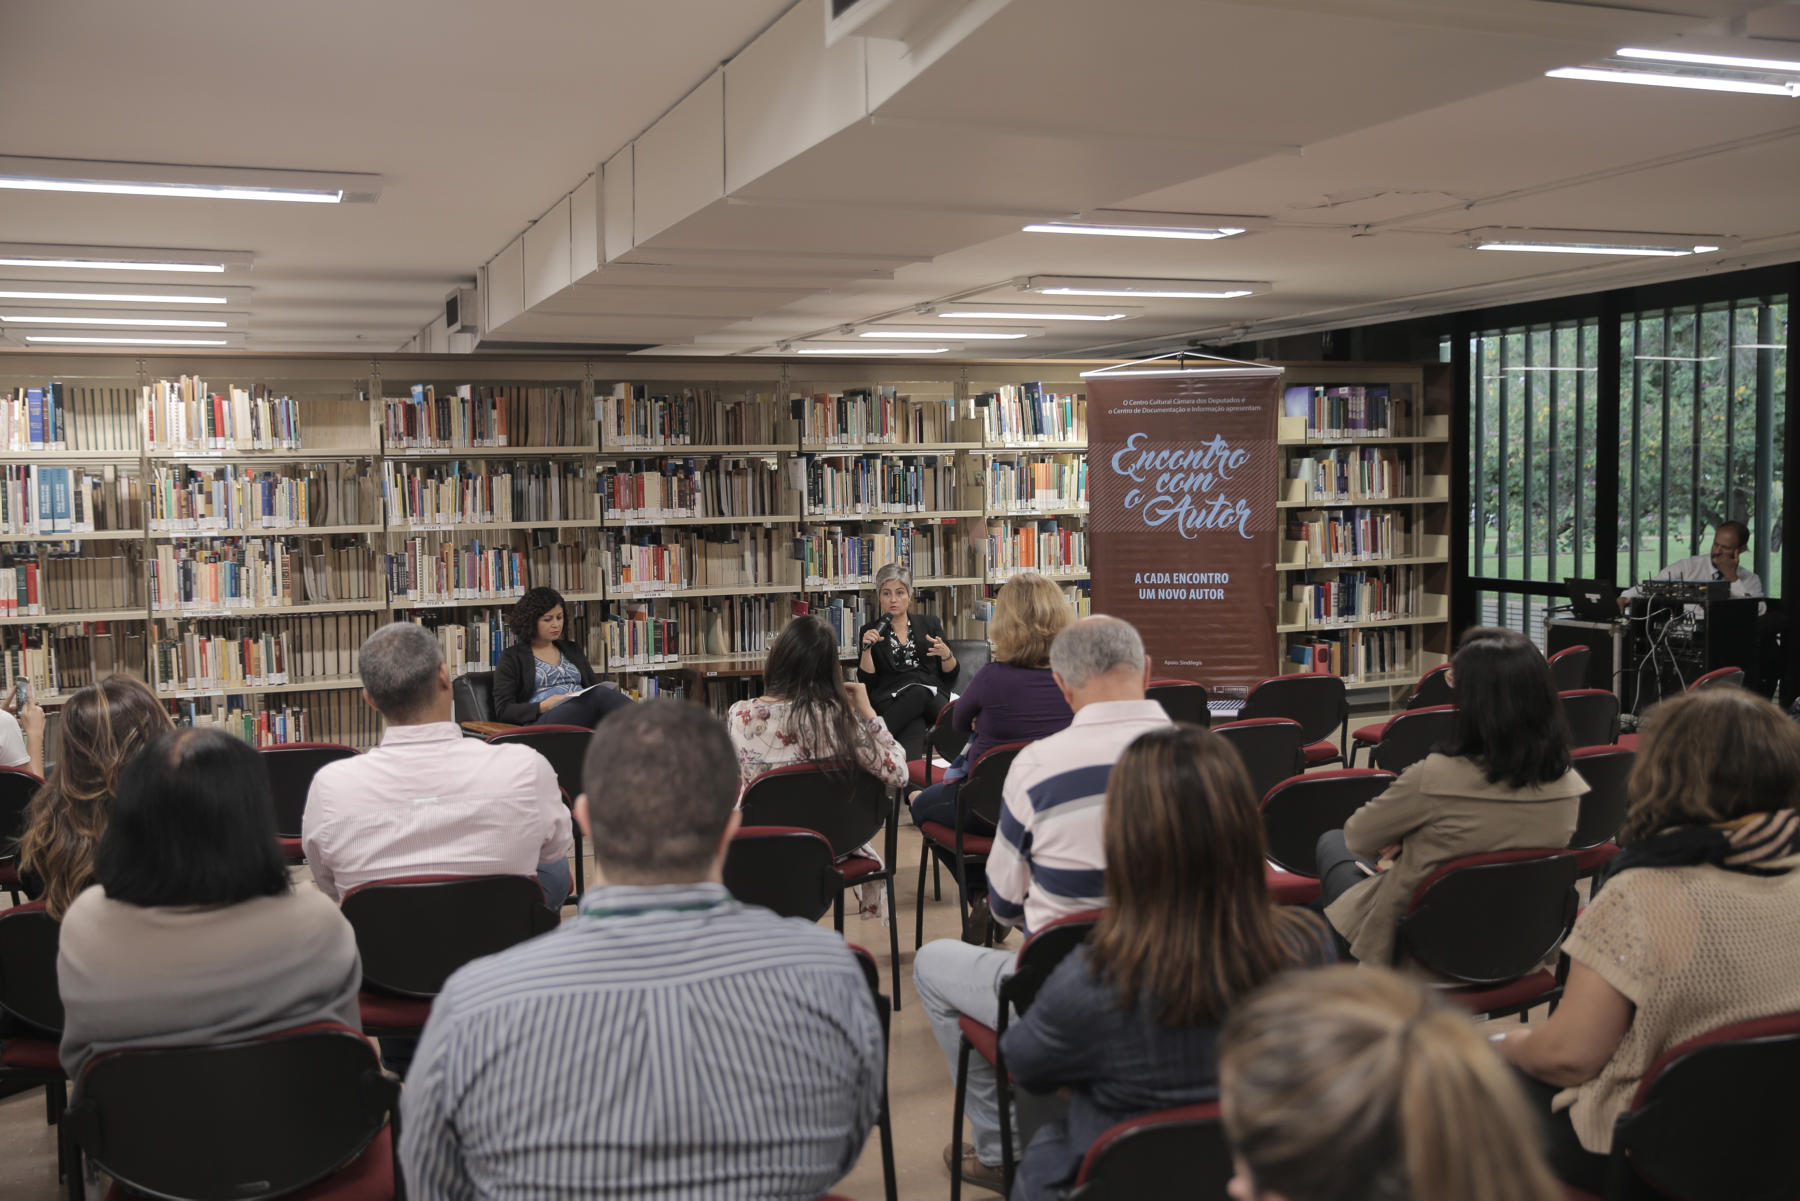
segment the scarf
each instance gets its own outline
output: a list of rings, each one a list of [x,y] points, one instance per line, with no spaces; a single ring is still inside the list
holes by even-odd
[[[1629,844],[1608,865],[1601,882],[1629,869],[1709,864],[1726,870],[1758,875],[1777,875],[1795,866],[1800,856],[1800,814],[1790,808],[1747,815],[1729,822],[1674,827]]]

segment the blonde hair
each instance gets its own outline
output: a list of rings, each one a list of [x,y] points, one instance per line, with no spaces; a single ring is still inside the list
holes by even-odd
[[[1773,704],[1739,687],[1713,687],[1665,701],[1651,710],[1629,778],[1630,807],[1619,835],[1621,841],[1636,841],[1674,826],[1727,821],[1754,812],[1800,807],[1800,729]]]
[[[1514,1076],[1465,1015],[1453,1011],[1419,984],[1384,968],[1347,966],[1288,973],[1235,1009],[1224,1026],[1220,1076],[1225,1129],[1257,1193],[1276,1191],[1291,1201],[1552,1201],[1562,1193],[1543,1160],[1535,1116]]]
[[[1020,667],[1041,668],[1048,665],[1050,648],[1056,636],[1074,620],[1071,608],[1057,584],[1040,574],[1027,572],[1014,576],[1004,584],[997,595],[989,630],[995,660]]]

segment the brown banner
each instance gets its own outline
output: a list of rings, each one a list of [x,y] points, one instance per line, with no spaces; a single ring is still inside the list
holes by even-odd
[[[1280,368],[1192,369],[1182,372],[1145,365],[1146,374],[1092,375],[1087,380],[1089,426],[1090,558],[1094,611],[1124,618],[1141,631],[1155,677],[1195,680],[1230,694],[1276,672],[1278,513]]]

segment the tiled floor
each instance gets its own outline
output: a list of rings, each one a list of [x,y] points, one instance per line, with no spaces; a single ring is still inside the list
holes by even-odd
[[[899,1197],[906,1201],[937,1201],[948,1194],[948,1176],[941,1155],[948,1140],[953,1098],[951,1072],[931,1035],[911,982],[913,910],[921,840],[903,816],[899,840],[899,870],[896,885],[897,916],[900,923],[902,1009],[893,1022],[889,1069]],[[41,1091],[0,1100],[0,1197],[8,1201],[53,1201],[57,1196],[53,1132],[45,1125]],[[834,1191],[855,1201],[880,1201],[883,1195],[879,1142],[873,1133],[856,1168]],[[880,965],[884,992],[892,988],[887,936],[880,924],[849,917],[847,939],[871,950]],[[928,880],[925,925],[926,939],[956,937],[960,930],[957,905],[947,876],[943,901],[930,901]],[[1352,725],[1381,719],[1381,714],[1359,715]],[[966,1195],[977,1200],[994,1195],[971,1189]]]

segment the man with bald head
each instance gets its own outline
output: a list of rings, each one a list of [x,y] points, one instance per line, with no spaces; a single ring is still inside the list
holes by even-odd
[[[1141,733],[1171,724],[1162,706],[1145,698],[1150,666],[1139,634],[1124,620],[1096,615],[1070,625],[1054,640],[1050,656],[1051,671],[1075,715],[1067,729],[1031,744],[1019,753],[1006,777],[1000,826],[987,865],[990,907],[995,921],[1022,927],[1027,934],[1057,919],[1105,905],[1104,803],[1111,766]],[[1007,951],[940,939],[922,948],[915,959],[914,982],[953,1075],[958,1057],[962,1015],[990,1025],[995,1019],[999,984],[1012,973],[1015,958]],[[972,1056],[969,1069],[966,1107],[975,1139],[974,1149],[955,1143],[946,1149],[946,1162],[960,1154],[966,1181],[1001,1191],[1001,1150],[995,1078],[991,1066]]]

